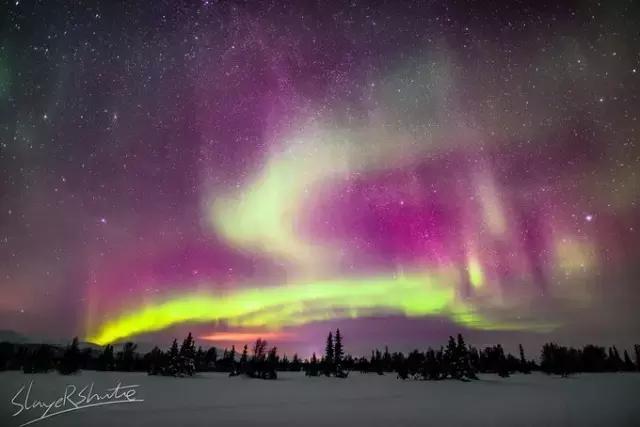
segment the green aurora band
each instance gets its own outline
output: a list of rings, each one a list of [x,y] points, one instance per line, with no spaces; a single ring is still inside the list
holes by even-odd
[[[105,323],[97,330],[88,336],[86,340],[102,345],[142,333],[162,330],[173,325],[186,322],[223,322],[233,327],[277,329],[319,321],[338,318],[352,318],[376,314],[401,314],[408,317],[429,316],[447,316],[456,323],[472,328],[489,329],[510,329],[517,326],[504,323],[494,323],[473,310],[469,304],[456,296],[456,287],[450,285],[459,278],[454,269],[445,269],[435,274],[420,274],[362,279],[348,279],[330,280],[298,285],[288,285],[260,288],[244,288],[225,294],[215,295],[196,292],[150,304],[122,315]]]

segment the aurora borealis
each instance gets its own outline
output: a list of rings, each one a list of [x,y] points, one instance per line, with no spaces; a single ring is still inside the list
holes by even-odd
[[[154,2],[153,7],[97,1],[83,7],[66,2],[8,4],[0,51],[0,293],[0,327],[33,336],[62,337],[73,335],[101,344],[128,339],[164,342],[177,331],[193,330],[200,339],[227,346],[261,334],[305,354],[315,346],[319,332],[339,324],[355,348],[367,348],[373,341],[411,346],[463,329],[478,341],[489,342],[498,334],[515,342],[557,339],[607,341],[613,332],[630,343],[640,335],[638,282],[640,166],[638,111],[640,42],[633,16],[638,16],[638,4],[529,2],[510,6],[497,2]]]

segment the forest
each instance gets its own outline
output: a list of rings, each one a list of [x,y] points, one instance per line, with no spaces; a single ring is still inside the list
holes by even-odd
[[[528,374],[535,371],[566,377],[580,372],[625,372],[640,371],[640,345],[634,345],[632,357],[626,349],[621,354],[617,348],[592,345],[576,348],[550,343],[544,344],[537,354],[537,358],[527,357],[521,344],[517,356],[506,352],[500,344],[480,349],[466,344],[461,334],[449,337],[448,342],[438,348],[429,348],[425,351],[415,350],[408,353],[390,351],[388,347],[376,348],[367,356],[356,357],[345,353],[343,337],[339,329],[327,335],[324,354],[302,359],[295,353],[290,359],[286,354],[281,356],[275,346],[270,347],[267,341],[259,338],[250,346],[245,344],[239,351],[235,346],[221,350],[215,347],[204,349],[197,345],[191,333],[179,343],[176,338],[166,351],[156,347],[144,354],[137,351],[137,345],[131,342],[115,345],[82,348],[77,336],[65,348],[46,344],[18,344],[7,342],[0,342],[0,370],[21,370],[25,373],[43,373],[54,371],[67,375],[83,370],[139,372],[146,372],[150,375],[186,377],[205,371],[226,372],[231,376],[243,376],[274,381],[282,371],[304,372],[306,376],[321,376],[345,378],[352,372],[396,375],[400,380],[440,380],[451,379],[465,381],[476,380],[478,373],[488,373],[506,377],[516,373]]]

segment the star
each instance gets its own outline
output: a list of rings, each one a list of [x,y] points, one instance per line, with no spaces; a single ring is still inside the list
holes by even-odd
[[[377,317],[392,312],[400,317],[437,317],[439,321],[488,330],[507,325],[525,332],[543,323],[581,332],[580,321],[596,322],[605,314],[609,326],[633,329],[619,307],[591,295],[592,287],[554,287],[554,279],[596,281],[612,266],[624,279],[615,293],[638,299],[637,269],[625,250],[640,243],[634,220],[640,211],[633,187],[640,164],[637,121],[638,57],[631,45],[637,38],[633,19],[618,2],[603,2],[597,9],[581,3],[506,7],[497,10],[443,8],[428,2],[396,2],[393,7],[336,2],[320,9],[302,2],[228,2],[209,0],[181,3],[179,15],[141,4],[122,9],[100,0],[89,10],[73,3],[57,14],[53,2],[39,2],[36,14],[20,0],[11,0],[6,45],[19,47],[0,54],[0,98],[14,111],[0,126],[0,206],[0,290],[10,296],[5,321],[32,330],[66,334],[113,321],[126,311],[145,313],[148,294],[176,301],[179,324],[200,313],[189,304],[207,292],[237,301],[221,321],[274,322],[264,327],[309,327],[329,316]],[[595,305],[573,319],[571,305],[588,301]],[[77,283],[90,266],[91,293]],[[265,312],[242,312],[247,296]],[[290,311],[291,291],[306,299]],[[70,304],[74,294],[86,297],[86,307]],[[530,297],[543,293],[543,304],[529,304]],[[148,327],[145,314],[130,326]]]

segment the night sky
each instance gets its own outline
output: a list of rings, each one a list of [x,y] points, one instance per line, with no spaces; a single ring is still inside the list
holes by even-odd
[[[640,2],[342,1],[269,1],[132,2],[12,1],[0,7],[0,329],[53,340],[74,337],[102,344],[125,340],[160,343],[193,330],[200,345],[241,345],[262,335],[281,348],[306,354],[321,349],[325,333],[340,326],[349,352],[357,352],[384,345],[403,350],[441,342],[449,334],[464,332],[473,344],[553,341],[628,345],[640,338],[640,120]]]

